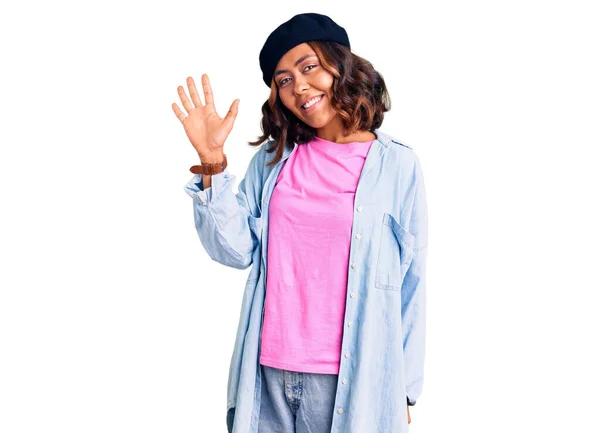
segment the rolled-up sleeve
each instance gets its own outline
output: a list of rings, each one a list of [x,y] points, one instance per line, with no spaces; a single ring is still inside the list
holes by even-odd
[[[251,265],[254,250],[258,247],[258,239],[253,234],[248,220],[256,210],[250,205],[254,200],[248,201],[247,188],[251,191],[257,170],[257,154],[250,163],[246,175],[239,185],[237,195],[232,191],[237,176],[230,174],[228,167],[222,173],[211,175],[211,187],[204,189],[202,175],[194,175],[184,187],[185,192],[193,199],[193,206],[195,227],[202,245],[212,259],[227,266],[239,269],[245,269]]]

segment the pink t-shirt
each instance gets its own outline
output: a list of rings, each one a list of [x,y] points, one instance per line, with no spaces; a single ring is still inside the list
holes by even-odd
[[[269,205],[268,262],[264,321],[262,333],[260,363],[270,367],[302,372],[338,374],[339,370],[347,288],[348,269],[355,193],[359,178],[372,141],[339,144],[316,137],[313,141],[300,145],[284,163],[277,179]]]

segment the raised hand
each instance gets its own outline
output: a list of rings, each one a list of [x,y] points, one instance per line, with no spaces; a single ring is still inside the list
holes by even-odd
[[[179,108],[176,103],[172,104],[173,111],[183,125],[188,138],[200,157],[208,159],[213,156],[222,154],[225,141],[231,131],[238,112],[239,99],[234,100],[226,116],[222,119],[217,113],[214,104],[212,91],[207,73],[203,74],[201,78],[206,104],[202,104],[192,76],[187,78],[187,84],[193,105],[190,102],[183,87],[179,86],[177,90],[184,108],[188,112],[187,117]]]

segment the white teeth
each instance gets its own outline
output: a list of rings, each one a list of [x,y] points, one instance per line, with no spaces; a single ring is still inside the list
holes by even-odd
[[[304,105],[303,104],[303,108],[307,109],[308,108],[313,105],[320,100],[322,96],[320,96],[312,99]]]

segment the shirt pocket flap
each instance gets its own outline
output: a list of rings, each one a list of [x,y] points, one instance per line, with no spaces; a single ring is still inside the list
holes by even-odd
[[[376,271],[375,286],[380,289],[399,291],[414,254],[415,237],[402,227],[391,214],[385,213],[384,214]]]
[[[386,213],[385,216],[384,222],[389,225],[392,229],[399,243],[403,244],[405,248],[414,251],[415,237],[400,225],[392,215]]]

